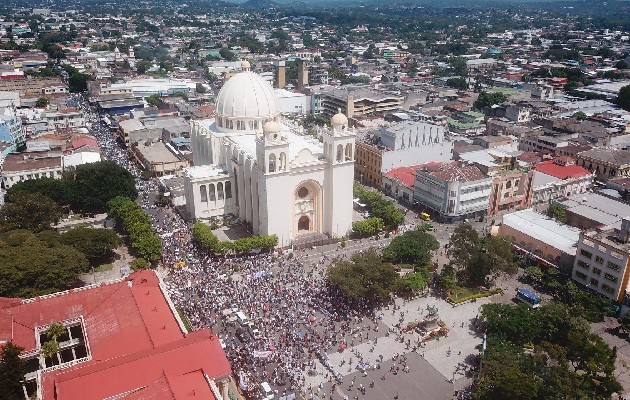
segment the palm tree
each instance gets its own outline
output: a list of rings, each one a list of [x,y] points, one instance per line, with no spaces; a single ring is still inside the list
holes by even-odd
[[[49,327],[47,331],[47,335],[49,340],[42,344],[41,348],[41,352],[45,358],[52,358],[56,353],[59,364],[61,362],[61,358],[59,353],[60,347],[59,349],[58,339],[62,336],[67,333],[66,328],[61,324],[57,322],[53,322]]]

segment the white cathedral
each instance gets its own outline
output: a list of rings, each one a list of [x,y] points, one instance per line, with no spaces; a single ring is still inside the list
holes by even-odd
[[[323,133],[323,144],[314,138],[301,135],[298,131],[282,121],[277,97],[273,88],[258,75],[250,71],[249,63],[244,61],[240,72],[227,81],[218,94],[214,119],[194,121],[191,127],[191,142],[194,166],[185,170],[185,191],[187,210],[191,218],[202,220],[231,213],[250,224],[254,234],[277,234],[280,246],[288,245],[301,234],[314,232],[335,237],[345,236],[350,232],[352,224],[352,212],[355,134],[349,129],[347,117],[340,113],[331,118],[332,129]]]

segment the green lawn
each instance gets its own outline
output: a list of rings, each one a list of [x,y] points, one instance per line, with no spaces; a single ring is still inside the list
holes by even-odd
[[[499,288],[495,288],[488,291],[482,290],[477,289],[479,288],[475,288],[459,287],[459,286],[450,291],[448,298],[448,300],[453,303],[458,304],[471,299],[478,298],[488,297],[503,291]]]

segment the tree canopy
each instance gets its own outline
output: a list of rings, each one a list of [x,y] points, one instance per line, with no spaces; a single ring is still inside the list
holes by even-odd
[[[26,372],[26,361],[19,356],[23,348],[16,346],[10,341],[4,344],[0,349],[0,398],[6,400],[24,400],[24,394],[22,386],[22,381]]]
[[[376,217],[382,220],[386,227],[393,229],[404,222],[404,215],[402,211],[398,210],[393,202],[389,200],[385,200],[379,193],[366,190],[358,184],[355,184],[354,189],[354,196],[359,198],[362,202],[366,203],[372,217]]]
[[[220,241],[212,231],[211,227],[199,221],[194,224],[192,232],[193,237],[197,244],[210,253],[217,254],[233,253],[234,254],[242,254],[249,253],[255,250],[272,250],[278,243],[278,239],[276,235],[261,235],[245,237],[232,241]]]
[[[479,94],[479,98],[475,101],[474,106],[477,109],[482,110],[496,104],[499,104],[508,101],[506,95],[500,92],[490,92],[484,91]]]
[[[47,232],[35,233],[24,230],[16,230],[0,234],[0,296],[13,297],[30,297],[65,290],[72,286],[78,280],[78,274],[87,271],[89,264],[84,254],[72,247],[61,244],[53,238],[56,233]]]
[[[498,304],[487,304],[482,306],[481,317],[487,332],[487,350],[482,360],[483,370],[475,379],[473,395],[475,399],[501,399],[512,398],[537,400],[560,399],[607,398],[622,388],[614,376],[616,353],[598,336],[590,332],[588,323],[581,315],[559,303],[552,302],[535,310],[524,305]],[[531,349],[526,353],[524,347]]]
[[[73,247],[83,253],[88,259],[92,263],[109,258],[113,255],[113,250],[122,244],[121,240],[113,230],[100,228],[95,228],[79,226],[71,229],[61,235],[62,243]]]
[[[451,264],[458,273],[458,281],[470,286],[487,285],[493,283],[500,273],[514,274],[517,270],[517,262],[509,241],[501,237],[482,237],[468,224],[462,224],[455,229],[451,239],[448,254],[451,259]]]
[[[414,265],[416,268],[427,267],[431,261],[431,252],[439,249],[439,243],[435,237],[429,233],[422,230],[408,231],[401,235],[394,238],[384,251],[383,256],[385,260],[395,263],[402,263]]]
[[[617,105],[621,108],[627,111],[630,111],[630,85],[626,85],[620,89],[617,99]]]
[[[372,236],[382,231],[384,227],[383,219],[374,217],[359,221],[353,222],[352,227],[352,231],[355,236],[360,237],[367,237]]]
[[[62,215],[61,208],[51,199],[39,193],[25,194],[27,193],[21,193],[12,197],[12,202],[6,203],[0,207],[0,230],[5,230],[26,229],[36,231],[40,231],[49,229],[51,225],[57,223]]]
[[[7,190],[5,200],[9,203],[16,203],[20,195],[30,196],[36,194],[47,196],[61,206],[69,206],[73,211],[82,212],[106,212],[108,201],[118,196],[123,196],[135,199],[137,195],[134,179],[130,172],[111,161],[103,161],[78,166],[74,169],[66,172],[61,179],[43,178],[25,181],[17,183]]]
[[[371,248],[361,253],[357,253],[353,254],[350,260],[341,261],[330,267],[327,272],[329,281],[350,299],[355,301],[364,300],[373,303],[379,303],[386,302],[392,293],[396,291],[399,287],[399,278],[397,274],[389,263],[385,263],[377,253],[375,249]]]
[[[108,203],[109,207],[109,215],[117,219],[121,224],[122,228],[129,236],[131,247],[134,249],[138,256],[152,262],[161,258],[162,252],[162,243],[160,238],[153,229],[149,216],[137,203],[127,197],[118,196],[114,198]]]

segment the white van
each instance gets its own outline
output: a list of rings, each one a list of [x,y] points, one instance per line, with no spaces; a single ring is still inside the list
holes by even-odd
[[[266,382],[261,382],[261,387],[263,395],[263,400],[272,400],[274,397],[274,393],[272,389],[268,383]]]
[[[241,325],[245,327],[249,325],[249,321],[245,314],[241,311],[237,311],[236,314],[238,320]]]

